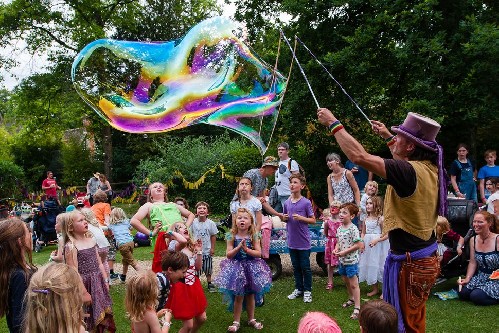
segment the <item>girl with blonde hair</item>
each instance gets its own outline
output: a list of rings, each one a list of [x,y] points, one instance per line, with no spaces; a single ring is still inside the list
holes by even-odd
[[[151,271],[143,271],[130,278],[127,285],[125,300],[125,306],[128,316],[132,323],[132,328],[134,333],[165,333],[169,332],[171,317],[171,313],[168,309],[163,309],[157,312],[155,311],[158,301],[158,287],[156,275]]]
[[[110,278],[110,271],[108,261],[108,255],[110,244],[108,240],[105,235],[104,230],[109,229],[105,226],[101,226],[95,216],[94,212],[89,208],[84,208],[79,211],[85,216],[85,218],[88,223],[88,229],[95,239],[98,247],[98,252],[105,269],[107,278]]]
[[[370,297],[376,295],[379,291],[378,283],[383,282],[383,275],[385,262],[389,249],[388,235],[382,233],[384,219],[383,214],[383,203],[381,197],[377,196],[370,196],[366,202],[366,210],[367,216],[362,228],[361,235],[365,247],[361,254],[359,262],[359,282],[365,282],[369,285],[372,285],[372,290],[366,295]]]
[[[227,329],[228,332],[235,332],[239,330],[240,326],[240,321],[244,302],[248,317],[248,325],[257,330],[263,329],[263,324],[255,319],[255,306],[259,306],[263,305],[263,295],[270,290],[272,283],[272,275],[270,269],[261,257],[261,253],[260,240],[256,230],[251,211],[246,208],[238,208],[235,214],[235,222],[232,227],[231,232],[226,234],[227,247],[226,254],[227,258],[220,263],[220,274],[215,278],[214,283],[219,288],[223,295],[223,299],[228,305],[228,310],[233,312],[233,322]]]
[[[112,333],[116,330],[111,307],[112,303],[109,292],[109,281],[98,253],[96,241],[88,231],[88,224],[84,215],[79,212],[70,212],[70,218],[64,226],[63,231],[63,238],[65,243],[64,252],[64,257],[67,264],[75,268],[80,274],[85,292],[91,291],[91,303],[88,308],[90,316],[84,319],[89,332],[103,332],[107,330]]]
[[[74,268],[62,263],[57,263],[42,267],[33,276],[30,283],[27,294],[27,304],[26,327],[27,331],[31,333],[84,333],[85,329],[83,325],[83,313],[82,308],[83,304],[81,293],[75,292],[75,287],[80,285],[80,278],[77,271]]]

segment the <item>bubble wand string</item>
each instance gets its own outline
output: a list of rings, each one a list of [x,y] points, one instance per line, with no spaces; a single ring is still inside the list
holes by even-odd
[[[339,86],[342,91],[350,100],[356,107],[371,125],[371,121],[356,102],[346,91],[343,87],[334,77],[328,70],[319,60],[303,42],[295,35],[295,40],[298,40],[302,45],[310,54],[316,61],[328,74],[333,81]]]
[[[292,55],[304,78],[306,82],[314,100],[318,109],[320,108],[319,104],[313,91],[307,77],[292,48],[287,38],[284,34],[284,33],[281,28],[280,31],[280,32],[284,40],[288,46],[292,53]]]

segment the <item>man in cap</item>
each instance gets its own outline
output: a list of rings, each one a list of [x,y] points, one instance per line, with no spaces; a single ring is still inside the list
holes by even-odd
[[[446,196],[446,185],[442,163],[443,159],[441,146],[434,140],[440,129],[440,125],[432,119],[410,112],[402,125],[390,128],[397,134],[392,135],[382,122],[372,121],[373,130],[385,139],[394,159],[385,159],[368,153],[359,142],[346,132],[343,126],[328,109],[321,108],[317,110],[319,122],[329,128],[342,150],[352,162],[359,165],[385,179],[388,185],[385,195],[383,233],[388,233],[391,250],[386,260],[383,284],[383,298],[395,307],[399,315],[398,332],[425,332],[425,303],[432,287],[439,273],[439,265],[436,255],[437,248],[435,231],[437,216],[445,214]]]
[[[100,174],[99,172],[95,172],[92,177],[88,180],[86,188],[87,188],[87,195],[89,198],[90,205],[93,205],[93,196],[99,188],[100,184],[100,182],[99,178]]]
[[[252,189],[251,194],[256,197],[265,197],[265,191],[268,185],[268,177],[274,173],[277,169],[278,165],[278,160],[273,156],[267,156],[264,160],[262,166],[259,168],[250,169],[243,174],[243,177],[246,177],[250,179],[252,183]]]
[[[299,166],[297,162],[289,157],[289,145],[285,142],[281,142],[277,147],[278,154],[279,160],[279,164],[278,168],[275,173],[275,180],[278,197],[277,205],[273,208],[278,212],[282,213],[283,211],[284,203],[289,197],[291,193],[290,190],[290,184],[289,177],[295,173],[299,173]]]

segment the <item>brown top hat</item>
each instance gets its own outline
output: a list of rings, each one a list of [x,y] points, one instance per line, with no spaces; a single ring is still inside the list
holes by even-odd
[[[402,125],[391,127],[391,130],[398,134],[403,136],[411,141],[418,146],[431,151],[437,152],[437,148],[435,140],[441,126],[434,120],[416,113],[409,112]]]

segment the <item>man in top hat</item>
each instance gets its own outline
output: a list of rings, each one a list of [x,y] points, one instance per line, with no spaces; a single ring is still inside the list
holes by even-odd
[[[390,128],[397,134],[392,135],[382,122],[372,121],[373,130],[385,139],[394,159],[385,159],[367,152],[360,143],[347,132],[339,121],[328,109],[320,108],[317,112],[320,123],[328,127],[342,150],[352,162],[359,165],[385,179],[388,184],[385,197],[383,232],[388,234],[391,250],[386,260],[383,284],[383,298],[395,307],[399,315],[398,332],[425,332],[425,303],[432,287],[439,273],[439,265],[436,255],[437,246],[435,231],[437,215],[445,215],[446,196],[447,192],[442,163],[442,150],[435,140],[436,136],[440,129],[440,125],[432,119],[410,112],[402,125]]]
[[[99,178],[100,174],[99,172],[94,172],[93,177],[92,177],[88,180],[86,188],[87,190],[87,196],[89,197],[89,201],[91,206],[93,205],[93,196],[99,188],[100,184],[100,182]]]

